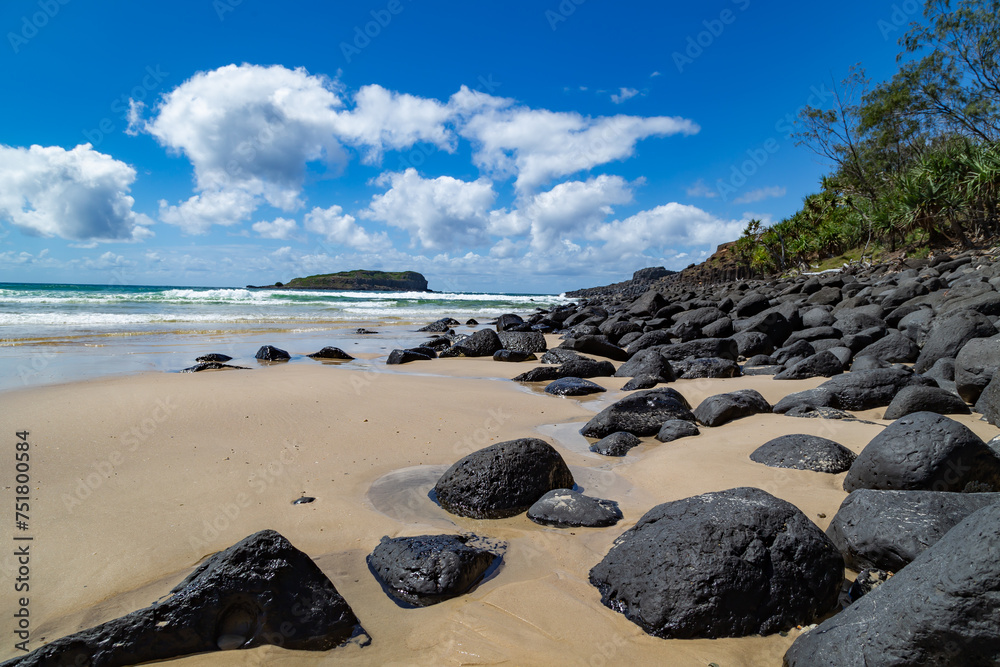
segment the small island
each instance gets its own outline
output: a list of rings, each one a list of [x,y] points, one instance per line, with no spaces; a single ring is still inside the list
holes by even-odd
[[[314,290],[363,291],[411,291],[430,292],[426,278],[420,273],[411,271],[388,272],[358,269],[328,274],[322,274],[292,279],[287,283],[277,282],[272,285],[261,286],[247,285],[248,289]]]

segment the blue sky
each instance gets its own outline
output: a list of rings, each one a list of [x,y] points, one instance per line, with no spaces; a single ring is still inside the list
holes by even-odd
[[[791,120],[802,105],[830,106],[832,83],[861,61],[875,82],[892,75],[903,23],[916,18],[916,2],[766,3],[761,0],[717,0],[699,3],[616,3],[588,0],[435,3],[406,0],[343,3],[246,0],[179,0],[170,3],[5,0],[0,7],[0,86],[6,92],[0,110],[0,281],[237,286],[356,268],[421,271],[436,290],[550,293],[622,280],[642,266],[684,267],[738,236],[748,218],[777,221],[797,210],[803,197],[813,191],[827,167],[787,136]]]

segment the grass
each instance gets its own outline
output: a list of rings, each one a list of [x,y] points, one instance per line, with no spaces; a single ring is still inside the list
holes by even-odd
[[[815,263],[810,263],[810,271],[820,271],[844,267],[844,264],[860,262],[863,256],[869,261],[876,259],[882,254],[880,249],[870,250],[866,254],[863,247],[856,247],[848,250],[838,256],[828,258]]]

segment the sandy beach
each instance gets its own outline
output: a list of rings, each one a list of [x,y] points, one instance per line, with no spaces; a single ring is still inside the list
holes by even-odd
[[[322,654],[269,647],[192,656],[173,661],[179,665],[356,665],[573,664],[777,665],[797,634],[714,640],[660,640],[603,605],[587,574],[624,530],[655,504],[737,486],[757,486],[796,505],[824,530],[845,496],[840,475],[771,468],[749,461],[748,453],[771,438],[787,433],[808,433],[831,438],[858,453],[881,428],[881,408],[857,415],[875,424],[759,415],[704,430],[700,436],[662,445],[651,438],[618,460],[591,453],[578,428],[595,412],[621,396],[624,379],[596,378],[609,392],[585,399],[555,397],[508,380],[532,365],[457,358],[410,364],[383,372],[333,365],[279,365],[251,370],[185,374],[147,373],[3,393],[3,431],[29,431],[32,477],[31,648],[146,606],[169,591],[205,557],[265,527],[277,530],[316,562],[350,604],[372,639],[370,646],[348,645]],[[610,528],[555,529],[536,525],[522,515],[507,520],[470,520],[448,514],[427,496],[435,481],[452,462],[485,445],[519,437],[542,437],[563,455],[584,493],[618,501],[625,520]],[[470,532],[507,543],[503,565],[469,594],[428,608],[403,609],[387,597],[364,561],[382,536]],[[693,406],[709,395],[746,387],[756,388],[772,403],[789,393],[817,386],[824,378],[781,382],[765,376],[673,382]],[[997,428],[970,416],[956,418],[986,439],[998,434]],[[3,588],[0,606],[14,608],[14,591]],[[8,548],[2,564],[6,578],[16,566]],[[3,659],[18,655],[9,639],[0,648]],[[302,495],[315,497],[313,504],[291,505]],[[2,636],[11,637],[12,619],[6,618]]]

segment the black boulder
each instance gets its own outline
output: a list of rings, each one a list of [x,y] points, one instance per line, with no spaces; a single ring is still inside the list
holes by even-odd
[[[560,455],[550,444],[535,438],[522,438],[495,444],[472,453],[453,464],[440,478],[433,489],[438,502],[447,512],[461,516],[480,519],[506,518],[523,512],[548,491],[557,488],[572,488],[574,484],[573,476]]]
[[[617,540],[605,558],[590,571],[590,581],[600,590],[603,604],[620,612],[650,634],[664,638],[715,638],[768,634],[811,622],[836,604],[843,577],[843,560],[829,538],[796,507],[759,489],[743,487],[674,501],[654,507]]]
[[[474,546],[474,536],[458,535],[422,535],[412,537],[382,538],[379,544],[367,558],[368,565],[388,594],[395,599],[406,604],[421,607],[432,605],[464,594],[477,584],[499,556],[492,551]]]

